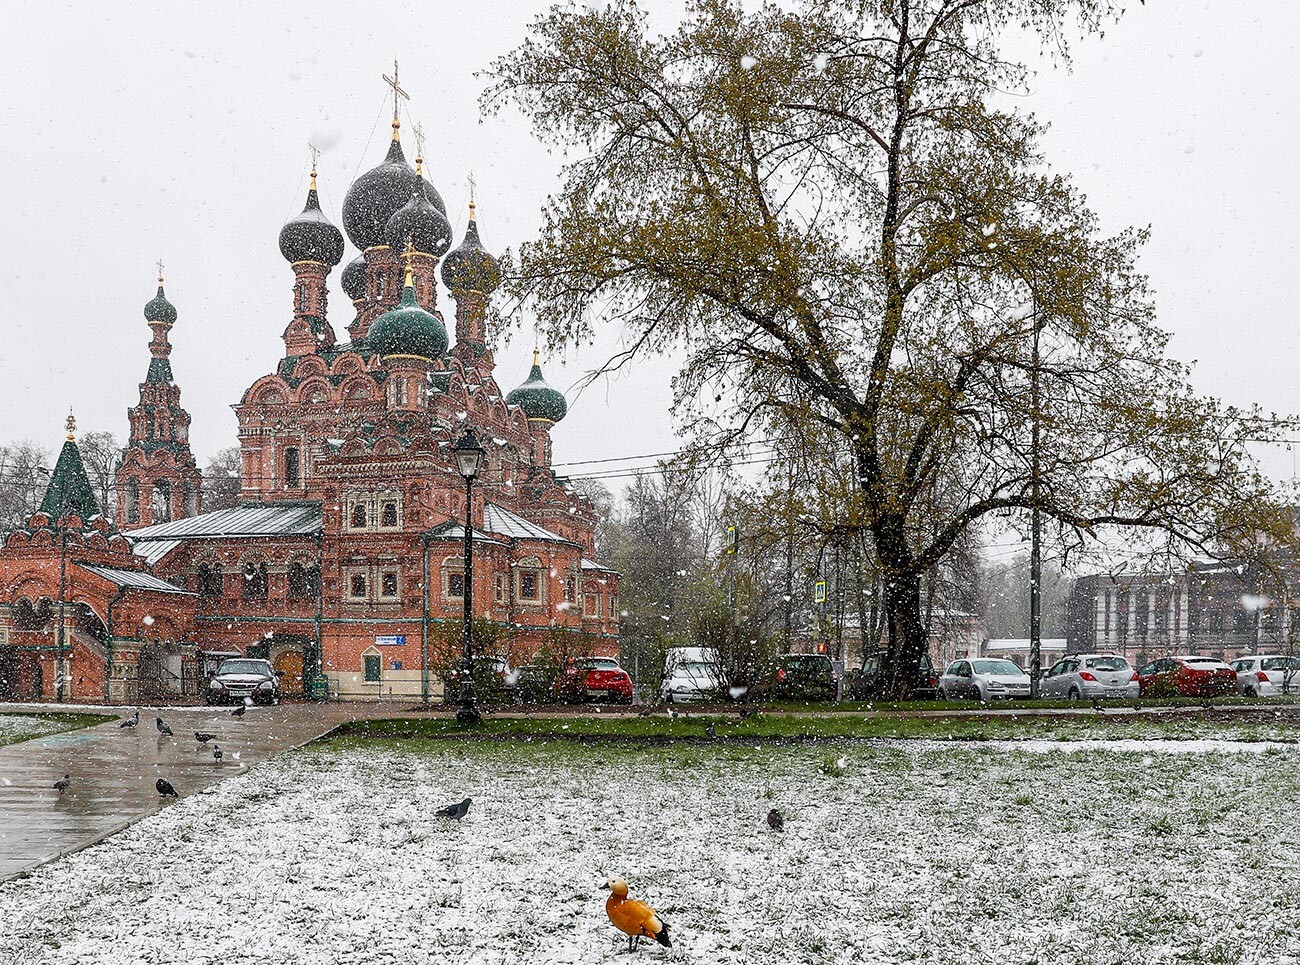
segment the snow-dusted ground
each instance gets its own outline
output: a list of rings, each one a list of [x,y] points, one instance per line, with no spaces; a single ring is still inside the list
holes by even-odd
[[[0,714],[0,745],[6,744],[67,730],[70,725],[66,723],[24,714]]]
[[[514,744],[315,745],[185,800],[98,846],[0,887],[0,963],[588,963],[656,960],[701,963],[1017,963],[1300,962],[1300,835],[1295,835],[1294,806],[1300,786],[1300,748],[1207,749],[1200,754],[1079,748],[1056,754],[960,744],[645,747]],[[672,924],[676,948],[643,947],[633,959],[605,918],[598,883],[619,873]],[[433,809],[467,794],[476,800],[460,825],[430,816]],[[769,832],[763,817],[772,805],[787,813],[785,834]]]

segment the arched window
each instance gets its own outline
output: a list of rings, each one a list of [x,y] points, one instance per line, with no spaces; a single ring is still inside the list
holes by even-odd
[[[170,482],[163,480],[156,480],[153,485],[151,495],[151,505],[152,515],[154,523],[170,521],[172,517],[172,491]]]
[[[250,599],[263,600],[267,598],[269,582],[267,565],[265,561],[249,561],[244,564],[243,573],[244,579],[242,595],[244,599]]]
[[[307,565],[301,562],[294,562],[289,565],[287,580],[287,596],[292,599],[313,599],[320,596],[320,568],[318,564]]]
[[[140,491],[138,482],[134,480],[128,480],[125,489],[126,509],[126,520],[128,524],[138,523],[140,518]]]
[[[206,562],[199,564],[196,570],[196,590],[201,597],[210,598],[218,598],[222,595],[223,589],[222,572],[219,564]]]
[[[297,488],[300,484],[300,464],[299,449],[295,447],[286,447],[284,451],[284,464],[285,484],[287,488]]]
[[[365,529],[368,525],[368,515],[366,502],[357,502],[352,505],[350,519],[350,525],[352,529]]]

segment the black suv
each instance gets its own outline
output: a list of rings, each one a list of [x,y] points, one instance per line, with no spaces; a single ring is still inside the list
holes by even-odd
[[[885,656],[884,650],[865,655],[860,669],[849,673],[848,695],[851,700],[872,700],[880,697],[885,686],[881,670]],[[932,699],[938,696],[938,677],[929,654],[925,653],[921,657],[910,687],[911,696],[916,699]]]
[[[790,654],[778,658],[771,683],[770,697],[777,699],[827,700],[832,702],[838,698],[839,680],[831,659],[827,655],[813,654]]]

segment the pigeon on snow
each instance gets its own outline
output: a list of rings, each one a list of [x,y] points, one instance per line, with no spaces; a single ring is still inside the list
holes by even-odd
[[[170,736],[174,733],[173,732],[169,725],[160,717],[156,717],[156,726],[158,731],[162,734]]]
[[[196,740],[201,744],[205,744],[214,739],[216,735],[204,732],[196,732],[194,734]]]
[[[782,831],[784,827],[784,820],[783,816],[779,810],[774,808],[769,810],[767,817],[767,823],[772,830],[778,831]]]
[[[66,774],[61,780],[56,781],[53,785],[54,789],[58,790],[58,791],[61,796],[63,792],[70,784],[70,775]]]
[[[472,799],[467,798],[458,803],[449,805],[440,809],[435,812],[437,816],[453,818],[458,821],[466,815],[472,803]]]
[[[244,717],[247,708],[245,704],[240,704],[237,708],[233,710],[231,715],[238,718]]]
[[[140,716],[139,708],[137,709],[132,717],[123,719],[119,724],[119,728],[134,728],[139,724]]]
[[[213,756],[215,761],[219,763],[222,759],[223,755],[223,752],[219,746],[213,745]]]

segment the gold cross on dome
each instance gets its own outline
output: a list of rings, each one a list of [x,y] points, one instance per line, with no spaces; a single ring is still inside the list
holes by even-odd
[[[394,64],[394,75],[390,79],[386,74],[382,75],[384,82],[388,84],[393,90],[394,111],[393,120],[395,130],[399,124],[399,94],[402,99],[410,100],[410,96],[405,90],[400,87],[398,77],[398,62],[395,57]]]
[[[315,146],[313,142],[308,142],[309,150],[312,157],[312,168],[314,172],[318,165],[319,157],[321,153],[320,149]]]
[[[477,181],[472,171],[468,174],[467,183],[469,191],[471,205],[476,202],[476,193]]]
[[[417,122],[412,127],[413,132],[417,145],[417,156],[422,157],[424,151],[425,137],[423,129],[421,124]]]
[[[158,273],[158,280],[161,285],[163,282],[164,264],[162,259],[160,258],[157,263]]]

